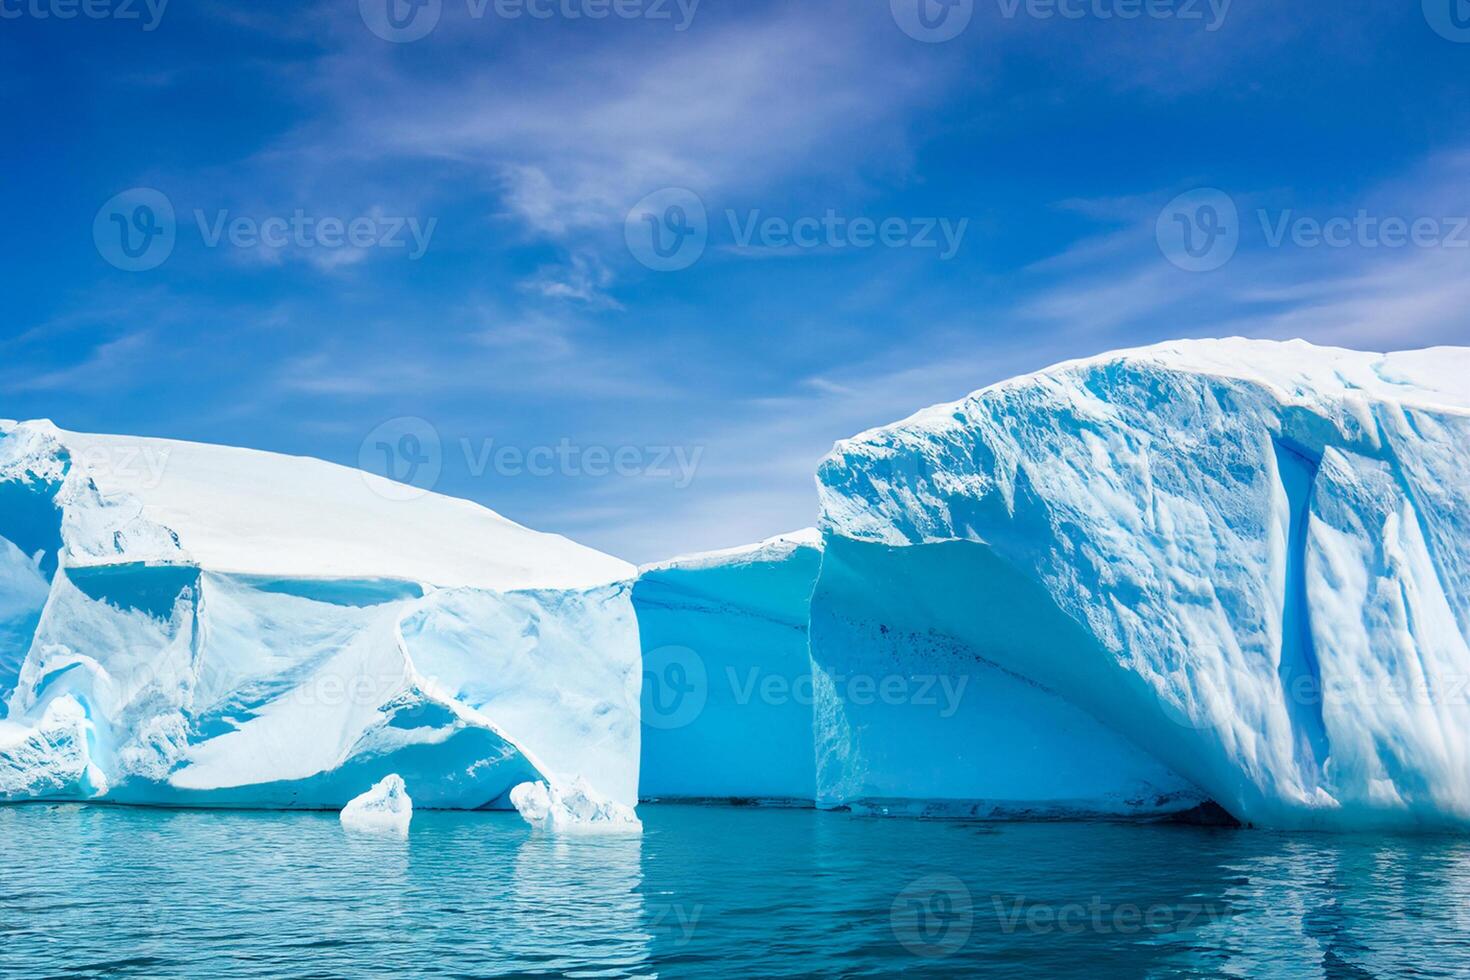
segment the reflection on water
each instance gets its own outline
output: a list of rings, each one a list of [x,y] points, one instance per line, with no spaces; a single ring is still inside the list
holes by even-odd
[[[1454,837],[1355,837],[1118,824],[992,824],[871,818],[807,811],[651,806],[641,809],[647,832],[640,838],[552,838],[533,834],[512,814],[418,813],[407,840],[345,835],[334,814],[235,813],[36,805],[0,808],[0,976],[558,976],[953,975],[1012,977],[1314,977],[1464,976],[1470,973],[1470,842]]]

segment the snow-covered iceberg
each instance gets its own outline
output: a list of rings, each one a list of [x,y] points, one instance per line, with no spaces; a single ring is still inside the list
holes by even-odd
[[[93,798],[170,805],[338,808],[392,772],[404,775],[422,807],[509,807],[509,789],[528,780],[568,781],[583,774],[600,795],[627,805],[637,802],[639,647],[630,596],[633,567],[558,536],[531,531],[473,503],[430,494],[407,496],[400,485],[326,462],[216,446],[65,432],[47,423],[0,423],[0,726],[0,800]]]
[[[810,597],[821,559],[820,537],[813,528],[743,547],[670,560],[644,567],[632,593],[643,647],[641,796],[646,799],[754,799],[769,802],[812,802],[815,792],[812,728],[812,680],[807,638]]]
[[[345,829],[367,833],[384,833],[406,836],[412,820],[413,805],[404,780],[398,774],[390,774],[348,803],[340,812],[339,819]]]
[[[1470,349],[1447,348],[1380,355],[1286,343],[1233,340],[1181,342],[1074,362],[1000,384],[839,444],[819,472],[826,551],[812,609],[811,647],[819,678],[816,714],[819,796],[828,804],[874,796],[989,796],[997,785],[1024,795],[1087,788],[1086,797],[1134,803],[1182,798],[1196,787],[1244,821],[1277,826],[1465,825],[1470,809]],[[889,671],[970,676],[965,707],[945,724],[909,704],[858,703],[837,675]]]

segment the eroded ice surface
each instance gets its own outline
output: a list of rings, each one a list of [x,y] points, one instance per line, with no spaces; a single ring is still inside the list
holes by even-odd
[[[813,657],[827,671],[855,659],[945,671],[970,661],[1122,738],[1109,744],[1090,737],[1099,769],[1133,751],[1163,765],[1249,822],[1290,826],[1463,824],[1470,819],[1470,652],[1470,349],[1449,348],[1379,355],[1289,343],[1231,340],[1182,342],[1065,364],[1004,383],[840,444],[819,472],[827,550],[813,610]],[[980,717],[962,741],[915,728],[909,712],[866,709],[818,690],[819,789],[836,795],[971,772],[1011,756],[983,738],[988,733],[1013,750],[1005,715]],[[1027,763],[1076,758],[1036,743],[1019,746]],[[1048,728],[1056,738],[1084,731],[1070,723]]]
[[[632,567],[554,535],[532,532],[474,504],[429,494],[410,497],[369,475],[313,460],[165,441],[75,435],[43,423],[0,423],[0,691],[7,697],[0,749],[0,798],[95,798],[174,805],[340,808],[367,787],[396,772],[413,784],[420,807],[509,807],[509,789],[532,778],[559,781],[584,773],[598,792],[629,805],[636,801],[638,642],[629,596]]]
[[[368,833],[387,833],[402,836],[407,834],[413,816],[413,804],[403,779],[398,774],[390,774],[348,803],[340,812],[339,819],[343,826],[350,830]]]
[[[510,794],[511,802],[526,822],[537,829],[553,833],[570,834],[638,834],[643,828],[632,807],[601,797],[585,780],[578,777],[559,784],[550,784],[541,781],[527,782],[515,787]]]

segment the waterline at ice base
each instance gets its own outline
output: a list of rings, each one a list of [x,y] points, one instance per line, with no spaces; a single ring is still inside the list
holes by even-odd
[[[1246,825],[1287,828],[1464,828],[1470,816],[1470,349],[1448,348],[1378,355],[1285,342],[1183,341],[1058,365],[842,442],[820,466],[818,530],[638,569],[561,537],[530,531],[476,505],[430,494],[404,499],[373,477],[318,461],[184,443],[77,435],[43,423],[0,423],[0,799],[96,800],[163,805],[338,809],[391,774],[401,775],[416,809],[509,807],[517,785],[545,783],[547,798],[585,788],[597,813],[647,800],[748,801],[927,817],[1192,819],[1217,812]],[[107,464],[117,450],[145,448],[167,461],[156,478]]]

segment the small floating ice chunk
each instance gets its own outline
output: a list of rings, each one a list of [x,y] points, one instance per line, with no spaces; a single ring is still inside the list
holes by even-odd
[[[398,774],[390,774],[369,790],[350,801],[341,811],[340,819],[344,827],[350,830],[374,833],[391,833],[406,836],[412,816],[412,802],[403,779]]]
[[[641,833],[642,825],[631,807],[598,797],[585,780],[579,776],[574,778],[564,787],[537,781],[521,783],[510,792],[511,802],[526,821],[537,829],[563,833]]]

